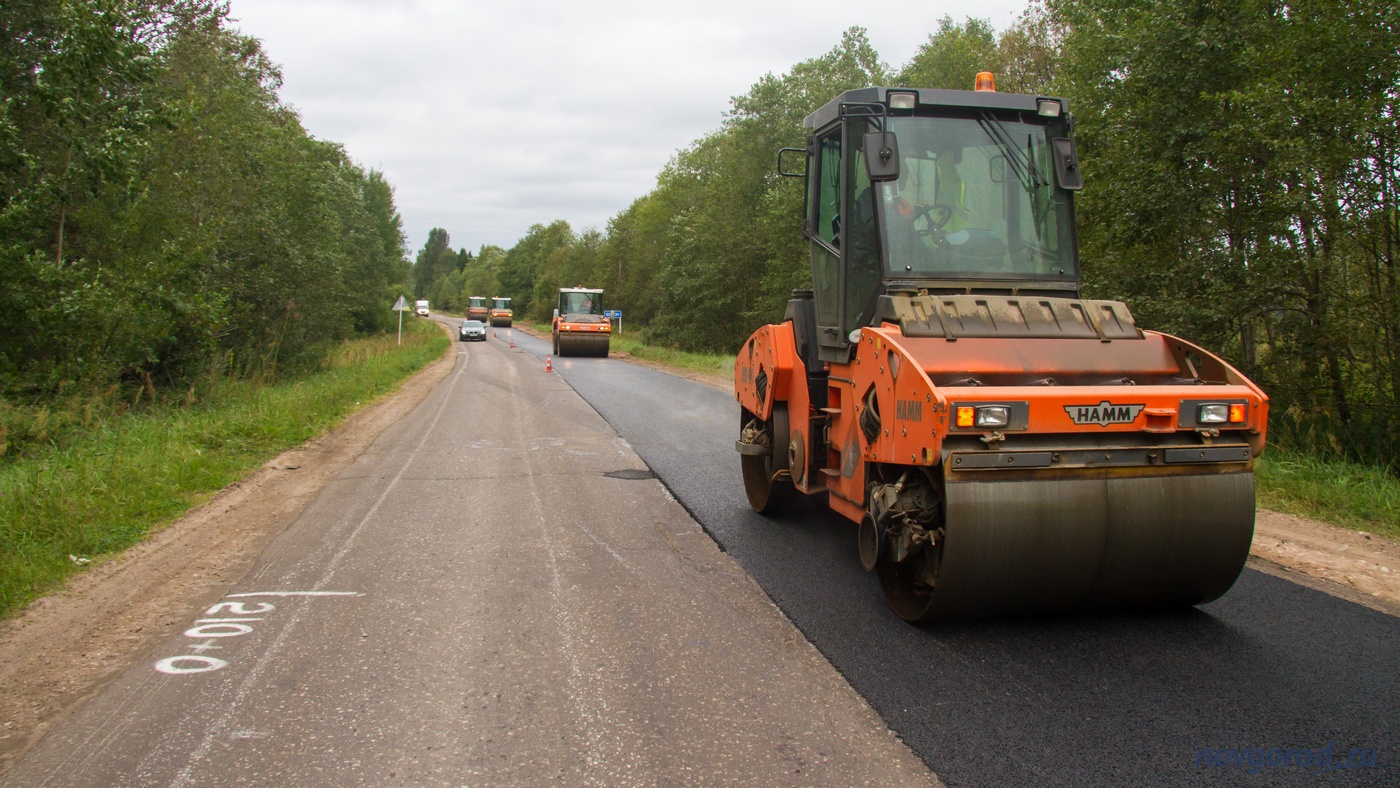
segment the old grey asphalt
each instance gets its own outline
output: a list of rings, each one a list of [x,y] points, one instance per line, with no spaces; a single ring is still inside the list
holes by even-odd
[[[456,368],[411,415],[388,431],[291,524],[225,598],[57,727],[4,778],[10,785],[653,785],[708,784],[814,785],[929,785],[937,781],[732,559],[723,553],[657,480],[629,445],[560,378],[503,334],[485,343],[458,343]]]

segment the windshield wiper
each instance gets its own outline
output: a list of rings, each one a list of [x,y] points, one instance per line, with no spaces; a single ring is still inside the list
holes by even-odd
[[[978,123],[984,131],[1000,148],[1019,182],[1029,193],[1037,242],[1043,240],[1043,228],[1049,213],[1050,205],[1041,203],[1039,191],[1042,187],[1050,185],[1049,179],[1042,175],[1035,163],[1034,135],[1028,132],[1026,147],[1024,152],[1017,146],[1001,121],[988,112],[979,112]]]
[[[1002,151],[1021,185],[1028,190],[1032,190],[1036,184],[1036,177],[1030,173],[1034,166],[1022,158],[1022,154],[1013,141],[1002,123],[993,116],[986,112],[980,112],[978,119],[979,125],[984,131],[997,145]]]
[[[1035,151],[1033,134],[1028,133],[1026,147],[1029,170],[1033,184],[1030,190],[1030,200],[1033,217],[1033,225],[1036,235],[1036,240],[1041,241],[1043,237],[1043,226],[1049,211],[1049,205],[1042,202],[1039,193],[1040,188],[1049,185],[1049,181],[1042,176],[1035,164]]]

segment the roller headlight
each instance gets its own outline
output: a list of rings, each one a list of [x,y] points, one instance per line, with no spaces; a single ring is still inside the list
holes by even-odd
[[[984,406],[958,406],[955,411],[955,423],[958,428],[1003,429],[1009,426],[1011,415],[1010,407],[1003,405],[988,405]]]
[[[1227,404],[1203,404],[1198,406],[1197,417],[1198,424],[1222,424],[1229,423],[1231,406]]]
[[[1000,429],[1008,426],[1010,413],[1009,408],[1002,406],[986,406],[977,408],[976,423],[977,428]]]
[[[917,94],[909,92],[895,92],[891,91],[886,95],[891,109],[900,109],[909,110],[914,109],[917,103]]]

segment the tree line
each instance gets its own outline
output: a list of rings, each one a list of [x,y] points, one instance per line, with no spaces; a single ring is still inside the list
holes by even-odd
[[[745,95],[736,96],[719,127],[675,154],[652,189],[610,220],[605,230],[576,231],[562,220],[534,225],[511,249],[449,254],[451,265],[418,282],[421,291],[441,286],[445,296],[460,284],[514,297],[517,311],[546,318],[555,288],[579,283],[606,288],[608,306],[622,309],[651,342],[697,351],[733,352],[758,325],[780,320],[791,289],[810,285],[807,250],[801,236],[801,183],[776,174],[775,151],[803,145],[802,118],[843,90],[874,85],[970,89],[976,71],[993,70],[999,90],[1063,96],[1074,114],[1086,184],[1077,204],[1086,297],[1125,300],[1141,326],[1179,334],[1224,355],[1270,392],[1272,437],[1294,448],[1391,466],[1400,442],[1400,283],[1400,5],[1390,0],[1162,0],[1046,0],[1032,3],[1016,23],[999,33],[984,20],[944,18],[909,63],[895,70],[883,63],[861,28],[851,28],[829,52],[758,80]],[[445,260],[431,238],[417,262]]]
[[[337,143],[314,139],[278,95],[281,74],[256,41],[230,28],[226,3],[200,0],[7,0],[0,17],[0,238],[0,408],[7,411],[92,392],[181,391],[210,370],[265,376],[315,360],[328,343],[393,326],[388,304],[411,283],[404,238],[391,187],[380,173],[357,165]]]

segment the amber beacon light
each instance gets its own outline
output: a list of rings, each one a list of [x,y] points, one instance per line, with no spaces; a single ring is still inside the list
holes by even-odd
[[[980,92],[996,92],[993,73],[988,71],[978,72],[975,78],[974,90]]]

